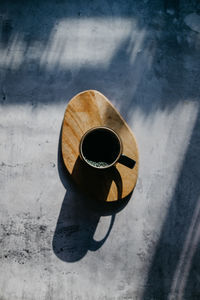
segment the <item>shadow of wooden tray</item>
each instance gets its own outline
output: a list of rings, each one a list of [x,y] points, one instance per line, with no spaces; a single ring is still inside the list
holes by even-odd
[[[131,130],[118,112],[104,95],[97,91],[93,90],[89,90],[80,93],[71,99],[67,106],[64,117],[62,131],[62,152],[64,163],[73,180],[81,191],[91,199],[108,202],[120,201],[127,198],[132,192],[136,184],[138,173],[138,150],[135,138]],[[111,128],[118,133],[121,138],[123,145],[123,154],[129,157],[135,161],[135,165],[133,169],[131,169],[119,163],[112,167],[106,170],[97,170],[88,166],[80,159],[79,152],[79,145],[81,138],[85,132],[91,128],[98,126],[106,126]]]

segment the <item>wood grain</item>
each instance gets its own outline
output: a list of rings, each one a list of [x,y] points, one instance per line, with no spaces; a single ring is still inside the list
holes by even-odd
[[[99,92],[94,90],[89,90],[80,93],[71,99],[67,106],[64,116],[62,132],[62,153],[64,162],[67,169],[72,178],[81,190],[83,192],[88,196],[96,200],[110,202],[126,198],[133,190],[136,184],[138,173],[138,150],[135,138],[132,132],[119,113],[105,96]],[[116,131],[122,140],[123,146],[123,154],[135,160],[136,163],[133,169],[131,169],[121,164],[117,163],[115,167],[110,168],[106,170],[96,170],[88,166],[80,159],[79,152],[79,145],[82,135],[91,128],[98,126],[106,126],[111,128]]]

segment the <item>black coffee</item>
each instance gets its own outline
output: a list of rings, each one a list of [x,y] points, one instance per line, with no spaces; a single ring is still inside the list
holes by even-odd
[[[99,129],[95,129],[87,134],[83,141],[82,148],[82,152],[85,159],[89,164],[100,168],[108,166],[114,162],[117,158],[119,154],[120,150],[120,144],[119,140],[115,134],[111,131],[103,128],[97,128]]]

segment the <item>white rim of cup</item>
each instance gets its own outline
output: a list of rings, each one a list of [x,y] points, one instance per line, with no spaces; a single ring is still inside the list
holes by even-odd
[[[97,127],[93,127],[86,131],[81,138],[79,146],[79,150],[80,156],[85,163],[91,167],[95,169],[106,169],[112,167],[119,159],[122,154],[123,150],[123,146],[122,141],[119,135],[112,129],[106,126],[95,126]],[[89,163],[83,154],[82,148],[83,144],[83,142],[85,138],[89,133],[93,131],[97,130],[99,129],[105,129],[113,133],[117,138],[119,142],[120,148],[119,154],[118,155],[116,159],[110,164],[108,166],[100,167],[95,166]]]

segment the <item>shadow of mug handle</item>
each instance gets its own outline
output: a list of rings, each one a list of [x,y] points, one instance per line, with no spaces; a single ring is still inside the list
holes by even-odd
[[[132,159],[122,154],[119,158],[117,162],[126,166],[127,167],[132,169],[135,165],[136,162]]]
[[[91,244],[89,248],[90,251],[95,251],[99,249],[105,242],[109,235],[114,223],[115,219],[115,215],[114,213],[111,217],[110,224],[107,232],[105,236],[102,240],[98,241],[97,241],[93,239],[92,238]]]

